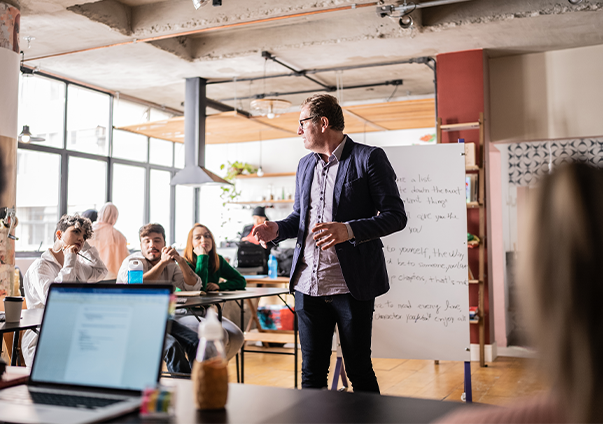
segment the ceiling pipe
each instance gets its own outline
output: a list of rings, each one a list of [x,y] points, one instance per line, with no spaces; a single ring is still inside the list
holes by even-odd
[[[23,60],[26,62],[45,59],[67,55],[121,46],[175,38],[222,30],[247,26],[302,17],[320,14],[377,6],[379,2],[371,2],[369,3],[355,4],[333,8],[317,10],[267,18],[230,24],[187,31],[171,34],[159,36],[136,39],[124,42],[64,52],[35,57]]]
[[[170,185],[183,185],[197,187],[207,184],[226,185],[232,185],[228,182],[205,168],[205,156],[206,112],[207,101],[206,94],[206,82],[203,78],[195,77],[186,79],[185,94],[185,168],[178,172],[172,179]]]
[[[369,68],[385,66],[390,66],[404,64],[424,64],[428,66],[429,62],[434,59],[430,57],[418,57],[404,60],[381,62],[370,64],[352,65],[336,67],[316,69],[303,70],[290,73],[269,75],[265,77],[263,76],[243,78],[230,79],[226,80],[208,81],[208,85],[229,83],[251,81],[261,80],[270,78],[293,77],[298,77],[305,76],[308,74],[314,74],[328,72],[352,70],[365,68]]]
[[[403,4],[397,5],[393,5],[377,6],[377,14],[381,17],[401,17],[407,15],[415,10],[429,7],[440,6],[464,2],[471,1],[474,0],[436,0],[423,3],[408,2],[405,0]]]
[[[290,95],[305,94],[310,93],[314,93],[322,91],[333,92],[337,90],[336,87],[332,86],[322,90],[319,89],[303,90],[287,92],[281,92],[265,93],[241,97],[237,97],[236,100],[257,99],[268,97],[278,97]],[[339,88],[344,90],[366,88],[380,86],[384,86],[391,85],[398,86],[403,84],[403,80],[393,80],[381,83],[365,84],[361,85],[349,86]],[[230,98],[228,99],[221,99],[221,101],[234,101],[236,98]]]

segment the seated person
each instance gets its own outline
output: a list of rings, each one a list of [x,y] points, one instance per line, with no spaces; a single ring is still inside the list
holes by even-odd
[[[183,255],[189,266],[202,280],[204,291],[237,290],[245,289],[247,280],[221,256],[217,254],[215,240],[210,230],[201,224],[195,224],[189,233],[186,246]],[[244,337],[241,329],[230,320],[223,318],[222,324],[227,336],[225,342],[227,359],[232,358],[240,349],[244,342]],[[175,318],[181,323],[195,329],[198,327],[198,321],[193,315]]]
[[[87,218],[93,223],[96,221],[97,221],[98,216],[98,212],[96,210],[92,209],[89,209],[81,213],[81,216]]]
[[[260,245],[259,241],[251,234],[253,230],[256,226],[260,225],[269,220],[265,212],[265,207],[257,206],[259,207],[254,208],[252,214],[253,224],[245,226],[241,234],[241,241],[246,241],[258,245]],[[264,252],[265,262],[263,268],[263,273],[268,273],[267,263],[273,244],[269,243],[265,249],[264,247]]]
[[[601,311],[603,263],[603,169],[582,163],[561,166],[545,177],[531,196],[530,213],[524,229],[526,246],[519,254],[519,266],[517,274],[526,320],[536,345],[543,373],[550,384],[549,393],[514,403],[507,408],[493,407],[479,407],[463,409],[442,418],[437,422],[450,423],[603,423],[603,377],[601,332],[603,317]]]
[[[119,213],[117,207],[112,203],[108,202],[102,206],[98,214],[98,221],[93,223],[94,237],[88,242],[97,248],[102,259],[108,269],[107,279],[115,279],[124,259],[129,256],[126,237],[118,230],[113,227],[118,219]]]
[[[170,282],[176,287],[186,291],[202,290],[202,280],[190,268],[184,258],[173,248],[165,246],[165,230],[160,224],[152,223],[140,228],[139,235],[141,246],[141,252],[136,252],[128,256],[123,262],[117,276],[117,283],[128,284],[128,267],[130,260],[139,259],[143,265],[143,282],[148,283],[153,281]],[[170,320],[164,351],[164,357],[168,370],[173,373],[191,373],[198,345],[198,331],[188,328],[174,320]]]
[[[210,230],[206,227],[200,224],[195,224],[189,233],[186,246],[183,255],[191,269],[203,280],[203,291],[234,290],[246,289],[246,280],[238,271],[231,267],[229,263],[221,256],[217,253],[215,240]]]
[[[252,216],[253,224],[245,226],[241,234],[241,241],[247,241],[255,244],[259,244],[259,242],[252,234],[253,229],[257,226],[269,220],[265,213],[265,207],[259,206],[253,209]]]
[[[95,247],[90,246],[87,241],[92,235],[92,225],[89,219],[77,214],[73,215],[63,215],[57,224],[54,237],[55,241],[53,247],[42,253],[41,257],[32,263],[25,274],[23,281],[24,293],[28,309],[44,308],[50,284],[54,282],[78,282],[95,283],[103,279],[107,273],[107,269],[103,263]],[[22,342],[22,352],[27,366],[31,367],[39,335],[28,329],[24,334]]]

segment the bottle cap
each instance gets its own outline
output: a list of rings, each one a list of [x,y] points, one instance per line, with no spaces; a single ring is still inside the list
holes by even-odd
[[[129,261],[128,266],[128,270],[143,270],[143,265],[141,260],[137,259],[133,259]]]
[[[199,337],[208,340],[223,340],[224,336],[223,329],[221,324],[217,317],[217,315],[213,308],[208,308],[205,319],[199,324]]]

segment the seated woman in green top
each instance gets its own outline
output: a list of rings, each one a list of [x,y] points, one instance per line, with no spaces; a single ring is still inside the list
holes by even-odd
[[[191,268],[201,277],[203,284],[202,291],[232,290],[245,289],[246,281],[241,274],[229,265],[227,261],[216,252],[216,245],[212,234],[207,227],[200,224],[195,224],[189,233],[183,256]],[[228,361],[239,352],[244,342],[244,335],[240,328],[223,316],[222,325],[225,331],[225,340],[226,354]],[[176,321],[197,332],[199,325],[198,317],[188,313],[184,315],[176,316]],[[226,281],[220,282],[221,278]],[[201,318],[202,322],[206,318]]]
[[[246,285],[246,280],[238,271],[231,267],[229,263],[221,256],[217,254],[216,245],[213,235],[207,227],[197,223],[193,227],[189,233],[183,256],[194,271],[201,279],[203,283],[203,291],[210,291],[237,290],[245,289]]]

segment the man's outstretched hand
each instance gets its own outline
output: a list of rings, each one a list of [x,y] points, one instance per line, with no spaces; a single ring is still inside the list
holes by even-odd
[[[275,239],[278,235],[278,226],[275,222],[267,221],[262,224],[257,226],[253,229],[252,234],[259,242],[263,248],[267,248],[267,243]]]

